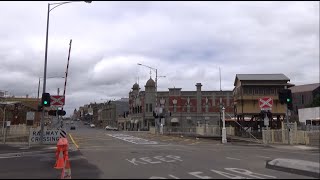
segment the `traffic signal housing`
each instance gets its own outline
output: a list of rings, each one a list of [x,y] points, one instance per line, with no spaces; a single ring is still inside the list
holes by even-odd
[[[42,94],[42,98],[41,103],[42,101],[41,105],[45,107],[50,107],[50,103],[51,99],[50,97],[50,93],[44,93]]]
[[[48,115],[53,116],[57,116],[57,115],[61,116],[65,116],[66,115],[66,111],[62,110],[50,110],[49,112],[48,110]]]
[[[292,97],[292,93],[290,89],[283,89],[279,91],[278,95],[279,95],[278,97],[281,104],[287,104],[287,106],[289,110],[293,110]]]
[[[43,108],[43,107],[39,102],[38,107],[37,111],[39,112],[42,112]]]

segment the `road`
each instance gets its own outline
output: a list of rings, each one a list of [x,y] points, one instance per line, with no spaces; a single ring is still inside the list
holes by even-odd
[[[264,178],[270,179],[277,178],[311,178],[309,177],[268,169],[265,168],[266,160],[278,158],[288,158],[314,161],[319,158],[319,153],[315,152],[288,150],[264,147],[262,146],[250,146],[246,144],[231,144],[223,145],[219,141],[181,137],[163,136],[152,135],[146,132],[125,132],[121,131],[117,132],[95,128],[91,128],[87,126],[78,125],[77,130],[70,132],[81,153],[88,161],[99,169],[99,178],[165,178],[169,179],[188,178]]]
[[[68,132],[71,134],[70,142],[72,146],[72,139],[78,148],[76,151],[70,152],[70,157],[72,173],[72,178],[77,179],[117,178],[144,179],[154,178],[163,179],[207,179],[212,178],[227,179],[242,178],[275,179],[281,178],[296,179],[311,179],[311,177],[294,174],[265,168],[266,161],[278,158],[288,158],[315,161],[319,160],[319,152],[300,150],[282,149],[242,143],[232,144],[221,144],[220,141],[182,137],[178,137],[154,135],[144,132],[107,131],[103,129],[86,127],[80,122],[76,122],[77,129]],[[10,158],[0,158],[0,178],[59,178],[61,171],[53,169],[54,163],[54,153],[36,154],[22,157]]]

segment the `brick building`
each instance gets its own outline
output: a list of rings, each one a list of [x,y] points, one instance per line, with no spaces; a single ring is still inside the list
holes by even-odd
[[[33,125],[35,126],[40,125],[41,112],[37,112],[38,106],[38,104],[40,100],[36,98],[31,98],[27,96],[25,97],[0,97],[0,102],[4,102],[3,103],[0,107],[1,108],[0,113],[0,120],[2,123],[3,119],[4,113],[4,107],[6,110],[6,120],[11,122],[12,125],[21,124]],[[27,112],[34,112],[34,120],[27,121]],[[11,105],[6,105],[6,104],[10,104]]]
[[[198,124],[211,124],[216,125],[220,124],[220,105],[223,105],[226,109],[226,113],[231,114],[233,113],[233,102],[232,91],[202,91],[201,88],[202,87],[201,83],[196,83],[196,91],[182,91],[182,88],[171,88],[167,91],[160,91],[156,92],[155,83],[150,77],[145,86],[145,91],[140,91],[139,85],[136,82],[129,93],[129,123],[127,123],[127,127],[132,130],[147,129],[151,126],[155,126],[155,119],[153,115],[153,112],[163,115],[165,125],[170,127],[171,126],[186,127],[195,126]],[[157,105],[163,109],[158,111]]]

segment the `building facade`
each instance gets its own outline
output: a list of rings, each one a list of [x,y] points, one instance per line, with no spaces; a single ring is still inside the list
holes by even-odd
[[[315,83],[313,84],[308,84],[295,86],[290,88],[292,93],[293,112],[296,114],[298,114],[298,109],[300,109],[305,108],[311,104],[316,97],[320,95],[320,83]]]
[[[4,118],[4,109],[6,110],[5,114],[6,118],[5,116],[6,121],[11,121],[12,126],[13,125],[20,124],[25,124],[29,125],[38,126],[40,125],[41,112],[38,112],[38,104],[41,100],[37,98],[31,98],[27,96],[25,97],[11,97],[7,96],[9,97],[0,97],[0,103],[3,102],[3,103],[0,107],[1,108],[0,113],[0,121],[2,122]],[[27,112],[33,112],[34,114],[34,119],[32,120],[27,120]],[[5,105],[5,103],[12,103],[12,105]]]
[[[129,93],[129,119],[132,130],[147,129],[151,126],[154,126],[158,122],[167,126],[190,127],[199,124],[206,124],[219,125],[221,117],[220,109],[223,105],[227,114],[233,113],[233,102],[232,91],[202,91],[201,88],[202,87],[201,83],[196,83],[196,91],[184,91],[180,88],[171,88],[167,91],[160,91],[156,92],[155,83],[150,77],[145,86],[145,91],[140,91],[139,85],[136,82]],[[154,114],[162,118],[155,120]]]
[[[237,74],[235,78],[234,85],[233,95],[235,104],[234,111],[237,118],[238,123],[245,127],[251,127],[254,129],[261,129],[262,126],[261,121],[259,114],[261,111],[259,104],[259,99],[264,97],[268,97],[273,99],[273,103],[271,111],[273,117],[277,117],[277,122],[273,123],[273,120],[269,123],[271,127],[276,128],[280,128],[280,117],[286,115],[286,109],[284,104],[280,104],[278,96],[278,92],[286,87],[289,88],[295,85],[288,83],[291,80],[283,74]],[[247,117],[250,122],[247,122]]]

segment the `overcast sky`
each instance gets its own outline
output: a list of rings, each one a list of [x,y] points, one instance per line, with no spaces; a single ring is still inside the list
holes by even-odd
[[[63,77],[65,73],[70,39],[72,39],[72,46],[66,94],[66,105],[67,115],[71,114],[74,109],[90,102],[101,102],[128,96],[130,90],[139,77],[139,85],[144,91],[144,85],[150,76],[148,68],[136,64],[140,63],[157,68],[159,76],[167,76],[158,80],[158,90],[165,91],[173,87],[178,87],[184,90],[196,90],[195,84],[201,82],[203,90],[219,90],[219,67],[221,67],[222,83],[222,90],[232,90],[235,74],[248,73],[283,73],[291,79],[291,83],[298,85],[319,82],[319,2],[134,2],[94,2],[90,4],[80,2],[63,5],[51,11],[50,18],[47,77],[58,76]],[[10,95],[22,96],[27,95],[37,97],[38,78],[43,76],[47,6],[47,2],[2,2],[0,4],[0,90],[8,91]],[[64,78],[47,79],[47,91],[53,95],[57,93],[57,87],[62,95],[64,84]],[[155,79],[155,73],[152,71],[152,78]]]

